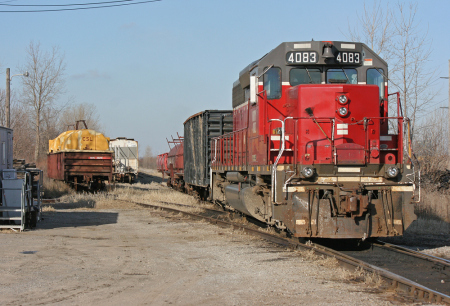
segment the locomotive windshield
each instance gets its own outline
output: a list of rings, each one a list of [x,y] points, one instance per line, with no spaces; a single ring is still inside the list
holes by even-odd
[[[321,84],[321,70],[318,68],[294,68],[290,70],[289,80],[291,86],[295,86],[301,84]]]
[[[356,69],[348,68],[343,69],[345,68],[339,69],[341,68],[337,69],[329,69],[327,70],[326,79],[326,83],[336,83],[353,84],[357,84],[357,73]]]
[[[380,94],[380,98],[384,98],[384,94],[385,90],[383,73],[384,73],[383,69],[377,69],[373,68],[375,69],[368,69],[367,72],[367,84],[371,84],[378,85]]]
[[[264,75],[264,90],[266,91],[267,95],[267,99],[271,100],[272,99],[279,99],[281,96],[281,69],[276,67],[271,67]]]

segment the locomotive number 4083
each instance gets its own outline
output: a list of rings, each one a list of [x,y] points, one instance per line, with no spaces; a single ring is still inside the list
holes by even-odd
[[[288,64],[292,64],[311,63],[317,63],[318,56],[316,52],[313,52],[307,51],[305,52],[288,52],[286,55],[286,60]]]
[[[361,60],[360,59],[360,53],[356,52],[339,52],[337,56],[336,57],[336,61],[340,63],[344,63],[359,64]]]

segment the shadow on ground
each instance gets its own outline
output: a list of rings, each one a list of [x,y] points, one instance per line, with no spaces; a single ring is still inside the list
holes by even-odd
[[[118,213],[94,211],[73,211],[73,209],[92,209],[96,207],[96,203],[95,200],[89,199],[82,199],[74,202],[67,202],[43,204],[42,221],[37,223],[36,229],[46,229],[70,227],[94,226],[117,223]],[[63,211],[67,209],[72,211]]]
[[[138,175],[136,182],[138,182],[142,184],[149,184],[153,182],[160,183],[161,183],[167,180],[165,180],[161,179],[163,178],[155,175],[148,174],[150,173],[139,172]]]
[[[118,213],[109,212],[85,211],[63,211],[53,211],[43,212],[41,221],[37,223],[36,230],[43,229],[49,229],[71,227],[77,227],[96,226],[108,224],[113,224],[117,223],[118,217]]]
[[[63,202],[43,204],[43,207],[50,207],[56,209],[70,209],[89,208],[95,208],[95,200],[89,200],[91,199],[87,200],[79,200],[75,202]]]

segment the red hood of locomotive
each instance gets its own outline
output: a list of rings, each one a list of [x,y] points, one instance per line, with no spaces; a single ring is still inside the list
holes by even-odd
[[[289,116],[300,119],[296,120],[297,127],[294,126],[294,122],[286,127],[290,134],[297,134],[297,162],[304,164],[332,163],[353,165],[355,164],[378,163],[380,131],[380,106],[378,85],[325,84],[309,84],[296,86],[288,90],[286,109]],[[349,111],[346,116],[339,115],[338,109],[342,107],[346,107]],[[340,104],[338,100],[340,95],[345,95],[348,100],[346,104]],[[312,110],[313,116],[308,113],[307,109]],[[333,128],[333,118],[335,123]]]

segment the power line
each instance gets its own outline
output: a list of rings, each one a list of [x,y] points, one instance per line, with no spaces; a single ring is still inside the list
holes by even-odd
[[[116,4],[107,5],[95,6],[84,7],[70,8],[52,9],[30,10],[0,10],[0,13],[28,13],[49,12],[69,11],[82,10],[95,9],[102,8],[106,8],[124,6],[142,4],[163,1],[161,0],[148,0],[146,1],[132,2],[128,3]],[[102,2],[105,3],[112,3],[123,2],[128,1],[126,2],[132,1],[134,0],[117,0],[119,1]],[[78,4],[76,5],[80,5],[82,4]],[[29,5],[27,6],[31,6],[33,5]],[[73,6],[76,4],[72,5]]]
[[[125,2],[136,1],[134,0],[117,0],[115,1],[96,2],[90,3],[85,3],[65,4],[35,4],[31,5],[21,4],[0,4],[0,6],[17,7],[57,7],[76,6],[96,5],[109,4],[114,3]]]

